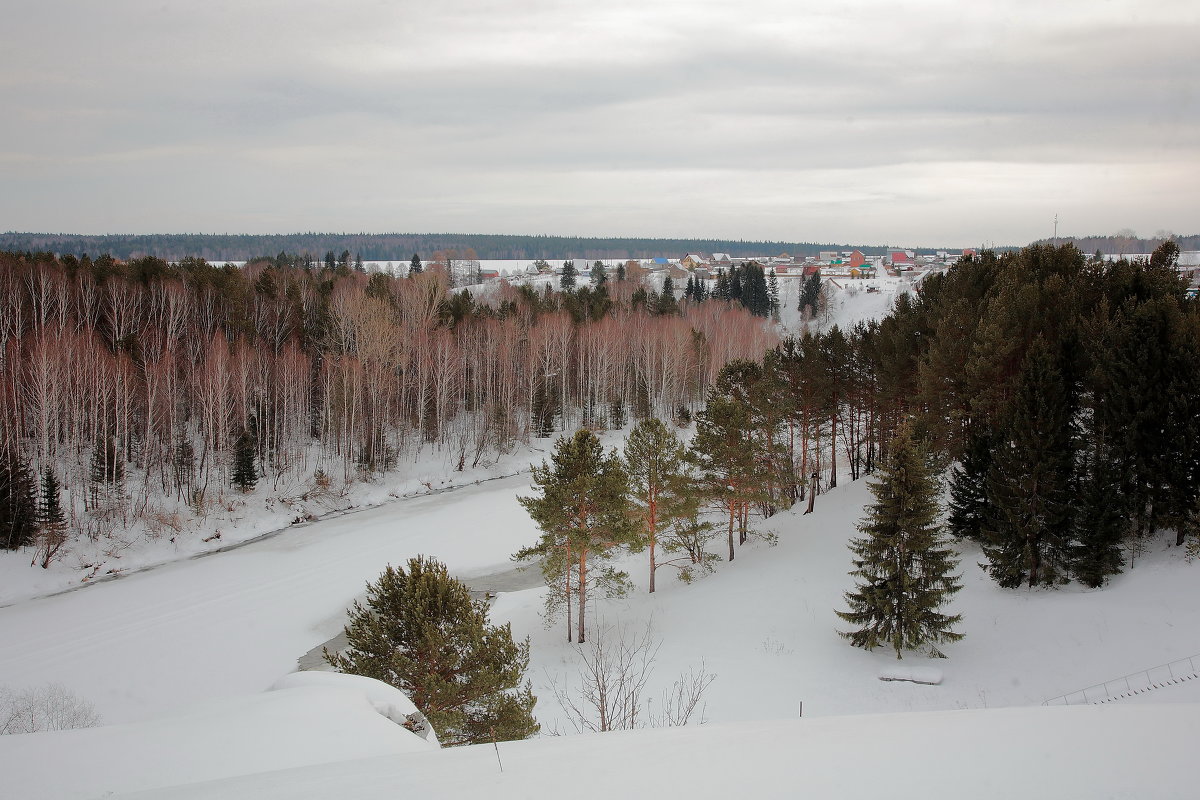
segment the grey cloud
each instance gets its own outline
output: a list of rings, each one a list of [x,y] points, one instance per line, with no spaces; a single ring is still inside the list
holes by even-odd
[[[863,237],[903,212],[908,223],[929,231],[934,209],[974,199],[943,165],[959,163],[966,174],[986,174],[979,165],[1042,165],[1055,174],[1111,163],[1122,176],[1171,175],[1171,166],[1195,163],[1200,145],[1200,113],[1195,95],[1197,14],[1190,4],[1163,1],[1148,9],[1129,3],[991,4],[847,2],[836,6],[748,0],[744,3],[406,2],[185,4],[136,2],[37,4],[16,0],[12,12],[24,35],[0,56],[0,96],[13,120],[0,141],[0,170],[20,188],[22,200],[0,200],[0,212],[17,227],[94,229],[88,218],[126,229],[226,229],[254,222],[277,229],[352,227],[406,215],[432,231],[467,223],[576,234],[661,219],[660,235],[707,232],[677,227],[745,214],[781,226],[768,236],[788,238],[786,205],[809,214],[823,191],[831,208],[856,203]],[[988,208],[1012,233],[993,231],[990,238],[1032,238],[1018,226],[1028,201],[1014,185]],[[1122,226],[1187,228],[1165,201],[1160,220]],[[643,187],[636,215],[627,214],[629,186]],[[677,186],[687,187],[692,213],[679,213]],[[1066,205],[1078,201],[1074,189],[1050,186]],[[907,186],[924,175],[939,180],[915,193]],[[313,195],[309,186],[344,188]],[[414,209],[411,190],[426,195]]]

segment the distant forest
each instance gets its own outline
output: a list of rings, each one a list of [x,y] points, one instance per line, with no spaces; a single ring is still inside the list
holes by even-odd
[[[726,253],[734,257],[788,255],[816,255],[823,250],[850,250],[853,244],[685,239],[618,238],[468,234],[428,234],[308,233],[267,235],[195,234],[90,235],[7,232],[0,235],[0,252],[46,252],[77,257],[107,254],[122,260],[146,257],[177,261],[187,257],[199,257],[211,262],[240,261],[279,253],[321,255],[346,251],[367,261],[409,261],[414,253],[428,259],[436,252],[473,252],[477,259],[622,259],[664,256],[680,257],[689,252],[703,254]],[[882,255],[887,248],[856,246],[865,254]]]
[[[1141,238],[1134,235],[1117,234],[1109,236],[1059,237],[1058,244],[1072,244],[1082,252],[1089,255],[1098,251],[1104,254],[1123,255],[1151,254],[1167,239],[1161,237]],[[1191,251],[1200,250],[1200,234],[1183,236],[1177,235],[1172,237],[1181,251]],[[1053,239],[1041,239],[1035,244],[1054,244]]]

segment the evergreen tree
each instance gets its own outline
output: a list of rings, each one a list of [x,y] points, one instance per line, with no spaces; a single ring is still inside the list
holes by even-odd
[[[671,277],[668,274],[664,279],[661,293],[658,299],[656,312],[661,315],[668,315],[678,313],[678,305],[674,293],[674,285]]]
[[[960,464],[951,471],[949,511],[947,523],[948,532],[957,539],[967,539],[977,542],[982,541],[990,510],[987,479],[991,467],[993,438],[985,432],[981,431],[972,434],[968,439],[967,447]]]
[[[1117,458],[1105,441],[1097,440],[1084,452],[1080,466],[1080,486],[1078,494],[1078,510],[1073,538],[1068,556],[1073,576],[1087,587],[1096,588],[1103,585],[1111,575],[1120,574],[1122,567],[1121,542],[1129,527],[1130,511],[1126,507],[1126,498],[1121,491],[1121,471]]]
[[[231,480],[233,486],[244,492],[250,492],[255,488],[258,477],[257,469],[255,464],[256,446],[255,438],[248,429],[243,429],[235,442],[233,457],[234,462]]]
[[[1026,579],[1029,586],[1064,582],[1068,579],[1074,520],[1074,462],[1076,448],[1073,415],[1067,388],[1049,346],[1039,337],[1025,358],[1008,431],[995,450],[988,480],[989,503],[994,509],[985,526],[984,552],[989,562],[988,571],[1000,586],[1013,589]]]
[[[662,533],[678,519],[696,515],[697,495],[684,477],[684,462],[686,449],[673,432],[658,418],[648,418],[638,422],[627,438],[624,453],[624,461],[629,480],[629,493],[640,528],[639,544],[646,546],[649,552],[649,593],[655,592],[655,577],[658,567],[657,550]]]
[[[606,455],[598,439],[589,430],[579,430],[572,438],[560,437],[556,442],[551,463],[532,468],[534,489],[541,494],[517,498],[543,533],[539,542],[518,552],[514,559],[538,558],[549,589],[546,600],[547,620],[565,605],[566,610],[568,641],[572,640],[572,602],[577,610],[577,642],[586,641],[585,612],[588,598],[599,590],[611,597],[621,595],[629,588],[628,575],[609,566],[594,564],[609,559],[617,548],[635,541],[637,526],[628,504],[628,478],[615,451]]]
[[[621,282],[625,281],[626,277],[626,268],[624,263],[620,263],[622,264],[618,264],[617,273],[617,281]]]
[[[735,303],[743,304],[743,290],[742,273],[746,266],[744,263],[741,267],[735,267],[730,270],[730,274],[728,280],[728,298]]]
[[[723,269],[718,269],[714,289],[711,296],[718,300],[726,300],[730,299],[730,289],[729,278]]]
[[[686,301],[696,301],[695,290],[695,281],[693,276],[689,275],[682,298]]]
[[[43,568],[47,568],[67,540],[67,525],[60,501],[60,489],[57,477],[51,468],[47,467],[43,471],[37,509],[38,543],[38,551],[35,557]]]
[[[565,291],[575,289],[577,272],[576,268],[572,260],[564,261],[560,281],[560,288]]]
[[[780,319],[779,292],[776,270],[773,267],[767,274],[767,288],[769,316],[776,321]]]
[[[515,643],[508,623],[500,627],[487,624],[487,601],[472,599],[467,586],[448,575],[445,565],[433,559],[419,556],[408,561],[408,569],[388,567],[376,582],[368,584],[366,606],[355,600],[345,631],[349,647],[340,654],[325,653],[326,660],[340,672],[362,675],[384,681],[404,691],[432,725],[443,745],[457,745],[529,738],[540,729],[531,712],[536,701],[528,682],[522,683],[529,661],[529,642]]]
[[[750,362],[729,362],[720,375],[727,377],[710,388],[705,407],[697,416],[696,432],[691,443],[688,456],[689,463],[695,467],[704,496],[727,516],[728,561],[735,559],[734,536],[735,527],[739,530],[738,544],[747,541],[748,515],[753,504],[766,496],[764,485],[768,478],[764,471],[759,437],[753,435],[755,424],[753,410],[747,390],[750,381],[734,379],[732,374],[755,370],[758,366]]]
[[[798,310],[802,312],[808,307],[810,310],[810,315],[814,316],[818,313],[821,293],[821,281],[819,269],[804,281],[800,294],[798,306]]]
[[[590,276],[594,285],[598,287],[602,286],[608,281],[604,264],[598,260],[593,263]]]
[[[899,659],[903,651],[927,647],[932,657],[944,657],[936,645],[960,640],[964,635],[952,630],[962,619],[961,615],[948,615],[939,611],[961,587],[958,576],[951,574],[958,565],[936,522],[939,511],[937,502],[938,486],[923,450],[912,438],[911,430],[905,425],[890,445],[890,458],[870,485],[875,498],[858,530],[867,535],[851,542],[857,589],[844,595],[851,610],[835,612],[856,629],[838,633],[853,645],[871,650],[879,646],[891,646]]]
[[[419,254],[414,253],[410,262],[409,273],[409,277],[422,273],[423,267],[422,261]]]
[[[37,514],[34,481],[29,466],[18,457],[10,456],[0,460],[0,540],[6,549],[13,550],[33,544],[37,530]]]

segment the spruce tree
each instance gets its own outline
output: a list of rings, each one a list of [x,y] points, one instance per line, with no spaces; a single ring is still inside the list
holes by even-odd
[[[17,456],[0,459],[0,541],[6,549],[15,550],[33,543],[37,530],[37,514],[34,481],[29,466]]]
[[[414,253],[410,262],[409,277],[422,273],[423,269],[422,261],[419,254]]]
[[[773,267],[767,274],[767,284],[768,306],[769,315],[773,320],[778,321],[780,317],[779,310],[779,291],[776,271]]]
[[[1121,470],[1114,453],[1103,439],[1096,439],[1081,457],[1077,513],[1074,534],[1068,556],[1073,577],[1086,586],[1096,588],[1104,584],[1109,576],[1120,573],[1122,569],[1121,542],[1130,527],[1129,520],[1132,515],[1128,507],[1128,496],[1121,493]]]
[[[668,275],[664,280],[661,293],[656,304],[656,313],[662,315],[670,315],[678,313],[678,304],[674,294],[674,284],[672,278]]]
[[[231,481],[233,486],[244,492],[252,491],[255,487],[258,479],[257,469],[255,465],[256,447],[255,438],[248,429],[243,429],[234,444],[234,466]]]
[[[576,283],[577,270],[572,260],[564,261],[560,279],[560,288],[565,291],[574,290]]]
[[[821,292],[821,281],[819,269],[805,280],[801,290],[798,305],[798,310],[803,312],[807,306],[810,308],[810,314],[815,316],[819,310],[819,304]]]
[[[981,542],[990,509],[987,480],[992,458],[993,437],[983,430],[976,430],[969,435],[966,450],[960,464],[951,471],[949,510],[947,525],[949,533],[957,539],[967,539],[977,542]]]
[[[913,439],[910,429],[905,425],[891,443],[889,459],[869,486],[875,498],[858,530],[867,535],[851,542],[857,589],[844,595],[851,610],[835,612],[840,618],[854,626],[855,630],[838,632],[853,645],[870,650],[889,645],[900,659],[903,651],[927,648],[931,657],[944,657],[936,645],[960,640],[964,635],[953,630],[963,617],[939,611],[962,586],[953,572],[958,565],[937,524],[939,510],[937,500],[938,486],[923,449]]]
[[[42,567],[46,569],[67,541],[67,523],[61,506],[59,482],[53,470],[47,466],[43,471],[37,508],[38,545],[35,561],[39,560]]]
[[[1026,580],[1029,586],[1059,584],[1069,579],[1074,520],[1076,442],[1070,396],[1051,348],[1039,336],[1024,360],[1008,429],[994,451],[988,479],[988,502],[994,510],[985,524],[984,552],[989,562],[988,571],[1001,587],[1014,588]]]
[[[340,672],[362,675],[384,681],[404,691],[432,725],[443,745],[457,745],[529,738],[540,729],[531,712],[536,701],[528,681],[522,683],[529,660],[529,642],[515,643],[509,625],[494,626],[487,624],[487,602],[472,599],[466,585],[449,576],[444,564],[422,555],[408,561],[408,569],[388,567],[376,582],[368,584],[366,606],[356,601],[350,611],[350,622],[345,629],[349,647],[340,654],[325,653],[326,660]]]
[[[730,289],[729,278],[723,269],[718,269],[714,289],[711,296],[718,300],[726,300],[730,299]]]

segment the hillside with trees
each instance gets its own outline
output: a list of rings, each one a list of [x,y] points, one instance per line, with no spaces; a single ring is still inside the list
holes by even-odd
[[[729,302],[661,304],[657,293],[632,280],[562,292],[498,284],[484,297],[449,290],[445,271],[433,268],[406,278],[355,270],[347,264],[313,266],[295,258],[261,259],[239,269],[189,257],[174,265],[152,257],[127,261],[21,254],[0,254],[0,415],[0,520],[7,549],[34,547],[45,566],[68,537],[99,539],[139,521],[177,533],[189,514],[201,516],[226,493],[247,491],[262,483],[310,482],[314,493],[332,483],[373,478],[424,451],[437,450],[459,471],[488,462],[520,442],[583,426],[620,428],[629,418],[670,417],[698,408],[708,386],[729,360],[758,357],[778,340],[766,321]]]

